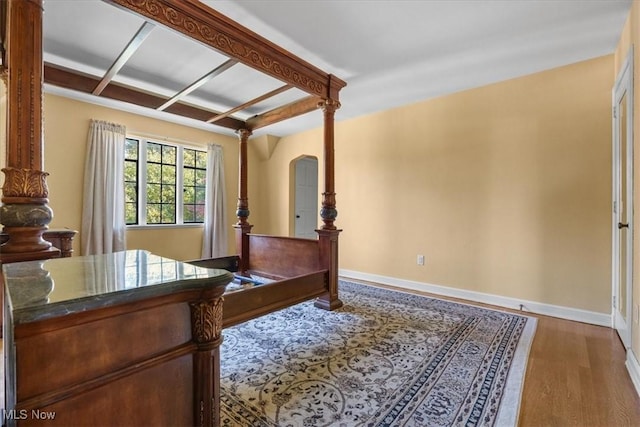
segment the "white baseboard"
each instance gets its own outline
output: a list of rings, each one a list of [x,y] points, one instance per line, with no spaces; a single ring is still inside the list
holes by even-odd
[[[627,352],[627,356],[625,366],[626,366],[630,376],[633,384],[638,395],[640,395],[640,365],[634,353],[629,349]]]
[[[426,283],[395,278],[350,270],[340,269],[339,274],[342,278],[366,281],[385,285],[426,292],[442,296],[457,298],[518,310],[592,324],[600,326],[611,327],[612,323],[611,315],[609,314],[537,302],[473,291]]]

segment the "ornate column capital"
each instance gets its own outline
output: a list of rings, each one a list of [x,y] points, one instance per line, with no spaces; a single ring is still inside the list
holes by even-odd
[[[318,108],[322,110],[325,113],[333,113],[341,107],[341,105],[339,101],[332,99],[323,99],[322,101],[318,102]]]
[[[20,198],[29,199],[28,201],[32,203],[48,203],[48,187],[46,182],[46,178],[50,173],[37,170],[21,168],[8,167],[1,169],[5,176],[5,180],[2,188],[3,194],[3,202],[7,203],[16,202],[12,199]]]
[[[209,344],[214,345],[219,344],[219,340],[221,336],[223,313],[223,297],[211,300],[207,300],[194,302],[189,303],[191,310],[191,321],[193,341],[199,344]]]
[[[241,142],[246,142],[251,135],[252,135],[252,131],[248,129],[237,129],[235,133],[239,136]]]

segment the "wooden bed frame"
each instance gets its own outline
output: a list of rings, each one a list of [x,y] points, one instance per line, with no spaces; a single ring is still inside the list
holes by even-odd
[[[315,306],[331,311],[343,305],[338,294],[338,237],[340,232],[333,223],[337,215],[334,182],[334,113],[340,107],[339,92],[347,83],[320,70],[199,2],[178,0],[107,0],[142,15],[146,19],[163,25],[205,44],[228,57],[278,79],[309,94],[306,98],[250,119],[237,125],[235,130],[239,137],[239,189],[235,228],[238,257],[233,266],[223,264],[226,268],[245,276],[257,275],[275,280],[274,282],[225,295],[224,314],[224,325],[229,326],[316,297]],[[316,240],[250,235],[252,226],[249,222],[247,143],[252,131],[266,125],[318,109],[324,112],[324,190],[320,214],[323,222]],[[220,266],[220,260],[199,260],[200,266]]]
[[[224,294],[223,327],[228,327],[313,298],[318,298],[317,305],[323,308],[332,308],[323,305],[323,297],[330,295],[330,270],[322,268],[318,241],[307,239],[248,234],[249,260],[249,268],[243,270],[241,266],[244,260],[238,256],[192,261],[195,265],[211,268],[221,268],[236,273],[236,281],[248,284],[242,289],[230,289]]]
[[[192,261],[196,265],[228,269],[250,282],[257,277],[265,283],[235,292],[225,292],[222,319],[210,308],[219,306],[221,299],[201,295],[193,307],[202,307],[193,314],[191,344],[206,351],[206,366],[210,375],[204,377],[198,374],[203,368],[193,368],[193,397],[186,396],[193,406],[193,424],[200,426],[217,426],[219,422],[219,333],[221,329],[303,301],[314,299],[317,307],[331,311],[342,306],[338,291],[338,238],[341,231],[333,224],[337,215],[334,182],[334,114],[340,106],[339,93],[346,83],[304,61],[196,0],[103,0],[142,16],[146,20],[171,29],[204,44],[234,60],[301,90],[309,96],[242,121],[233,117],[231,112],[250,107],[251,101],[223,113],[215,114],[177,101],[164,111],[233,129],[239,137],[239,187],[235,229],[237,256]],[[43,62],[42,47],[43,0],[9,0],[0,2],[0,26],[3,30],[1,75],[7,86],[7,152],[3,198],[4,206],[17,210],[34,205],[44,206],[40,211],[49,209],[43,158],[44,147],[42,122],[43,82],[91,94],[100,87],[99,96],[157,109],[168,100],[110,82],[106,77],[98,79]],[[322,110],[324,122],[324,187],[320,216],[322,221],[317,240],[251,234],[252,226],[249,221],[247,142],[253,131],[280,121],[317,110]],[[42,238],[47,226],[27,219],[24,224],[3,227],[9,238],[0,248],[0,263],[46,259],[60,255]],[[21,182],[13,182],[11,175],[38,185],[26,186]],[[193,361],[185,359],[182,368],[191,373]],[[197,341],[202,336],[217,338],[205,345]],[[170,408],[175,397],[169,396],[163,404]],[[117,394],[129,396],[132,390],[118,389]],[[144,378],[138,386],[150,387]],[[143,421],[146,414],[135,414]],[[95,405],[91,400],[82,405]],[[132,402],[140,396],[131,396]]]
[[[340,232],[333,223],[337,215],[334,184],[334,114],[340,106],[339,92],[347,83],[297,57],[197,0],[102,0],[141,16],[146,20],[182,34],[236,61],[284,82],[288,87],[302,90],[307,96],[244,121],[235,118],[229,113],[250,107],[249,102],[220,114],[204,111],[177,101],[164,111],[212,123],[235,131],[239,138],[239,188],[236,225],[237,271],[244,275],[255,273],[277,279],[281,286],[269,284],[270,291],[255,289],[227,297],[226,312],[230,313],[235,303],[246,308],[246,316],[234,315],[232,324],[266,312],[265,307],[276,309],[307,299],[316,298],[316,307],[332,310],[342,305],[338,295],[338,237]],[[324,187],[320,214],[322,221],[317,240],[310,240],[251,235],[247,189],[247,142],[253,131],[283,120],[317,110],[322,110],[324,122]],[[3,46],[3,64],[9,63],[9,68],[32,69],[33,73],[14,73],[8,80],[9,113],[8,128],[7,167],[43,170],[41,117],[20,113],[26,111],[42,112],[42,82],[70,89],[153,108],[163,105],[167,100],[121,86],[109,80],[95,78],[42,61],[41,35],[42,31],[42,0],[11,1],[3,15],[8,23]],[[22,242],[32,237],[19,235],[28,227],[13,227],[11,237],[0,252],[0,260],[10,252],[23,251],[12,242]],[[49,258],[45,251],[25,253],[25,259]],[[220,265],[216,260],[199,260],[200,265]],[[34,36],[26,35],[23,28],[33,28]],[[37,248],[42,235],[36,235],[33,248]],[[25,98],[26,88],[35,96]],[[255,99],[267,99],[269,93]],[[31,134],[20,130],[31,129]]]

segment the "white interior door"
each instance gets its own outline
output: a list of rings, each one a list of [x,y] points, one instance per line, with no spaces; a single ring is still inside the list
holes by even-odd
[[[296,161],[295,168],[295,237],[317,239],[316,231],[318,220],[318,162],[316,158],[309,157],[305,157]]]
[[[633,113],[633,56],[631,50],[616,81],[613,92],[613,219],[612,224],[613,246],[613,256],[612,260],[613,272],[612,278],[613,292],[613,324],[626,348],[630,348],[631,344],[633,256]]]

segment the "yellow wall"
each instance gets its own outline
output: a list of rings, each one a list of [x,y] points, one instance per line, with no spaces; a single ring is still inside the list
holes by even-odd
[[[294,232],[293,179],[295,175],[293,168],[293,162],[303,156],[310,156],[318,158],[319,182],[319,193],[324,190],[323,172],[324,165],[323,156],[323,137],[320,131],[302,133],[297,136],[279,139],[271,153],[264,153],[255,159],[250,170],[252,173],[254,167],[259,168],[261,176],[258,183],[259,187],[252,193],[259,196],[258,204],[260,208],[260,232],[274,235],[293,236]],[[253,144],[267,144],[263,138],[252,141]],[[320,193],[318,207],[322,206]],[[250,199],[256,199],[250,194]],[[322,114],[320,111],[314,114]],[[295,141],[303,141],[299,144]]]
[[[638,32],[640,25],[640,5],[638,1],[634,1],[620,38],[615,54],[615,76],[619,72],[628,54],[630,47],[634,45],[634,159],[634,223],[637,228],[640,223],[640,190],[638,190],[640,183],[640,137],[638,137],[640,128],[640,63],[638,58],[640,54],[635,47],[639,45],[640,39]],[[638,273],[640,269],[640,234],[636,232],[633,239],[634,256],[632,302],[634,307],[640,304],[640,280]],[[632,334],[632,351],[640,361],[640,325],[632,320],[631,330]]]
[[[614,56],[608,56],[368,116],[336,123],[336,157],[337,225],[344,230],[340,238],[340,268],[604,313],[610,313],[610,214],[611,160],[610,93],[613,82]],[[82,175],[89,119],[93,118],[123,123],[131,130],[204,144],[215,141],[225,147],[229,223],[233,224],[237,189],[237,139],[51,95],[45,95],[45,170],[51,173],[49,183],[54,219],[50,228],[68,227],[80,230]],[[254,232],[287,235],[292,234],[291,162],[304,155],[316,156],[323,171],[321,128],[276,140],[263,136],[250,140],[249,199]],[[160,231],[136,230],[128,232],[128,248],[144,248],[176,259],[192,259],[200,256],[201,228],[175,228]],[[416,266],[416,254],[426,255],[426,266]],[[229,253],[234,252],[233,232],[230,228]]]
[[[340,268],[351,270],[610,314],[610,244],[611,138],[610,101],[613,82],[613,55],[604,57],[343,122],[336,123],[336,159],[337,227],[345,229],[340,237]],[[289,234],[290,195],[290,162],[303,154],[319,157],[322,172],[322,131],[318,129],[280,139],[270,159],[262,162],[262,189],[270,198],[261,207],[269,234]],[[426,255],[426,266],[417,266],[416,254]]]
[[[213,133],[104,107],[77,101],[46,93],[44,105],[45,170],[50,173],[48,183],[50,194],[50,206],[55,213],[49,228],[69,228],[81,231],[83,172],[89,123],[90,119],[105,120],[125,125],[128,131],[163,136],[172,139],[188,141],[204,147],[209,143],[222,144],[225,158],[226,186],[228,203],[227,210],[229,225],[229,253],[235,253],[235,240],[231,226],[235,221],[235,210],[237,197],[238,153],[237,138]],[[127,231],[127,249],[147,249],[157,254],[180,260],[186,260],[200,258],[202,242],[202,227],[182,227],[162,229],[132,230]],[[74,250],[80,254],[80,235],[74,240]]]

